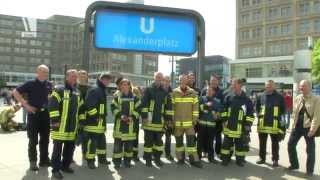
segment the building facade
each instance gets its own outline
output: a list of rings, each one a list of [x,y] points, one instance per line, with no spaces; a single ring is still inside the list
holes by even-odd
[[[230,77],[229,76],[230,72],[229,71],[229,61],[231,60],[223,56],[216,55],[214,56],[206,56],[201,62],[201,69],[202,83],[202,87],[207,84],[210,79],[211,75],[215,74],[221,77],[221,85],[222,87],[226,87],[228,82],[229,82]],[[194,72],[196,75],[197,59],[195,58],[186,58],[176,61],[176,67],[177,79],[175,80],[178,80],[178,76],[181,74],[185,74],[190,72]]]
[[[265,80],[271,78],[280,83],[293,84],[293,55],[295,51],[303,49],[308,49],[308,37],[312,37],[313,40],[320,38],[320,0],[236,0],[237,9],[236,47],[236,60],[231,62],[231,76],[245,78],[247,78],[248,83],[254,83],[261,84]]]
[[[37,19],[4,15],[0,15],[0,76],[11,85],[16,85],[30,79],[34,78],[35,67],[40,64],[45,64],[49,66],[52,74],[52,80],[60,82],[63,81],[65,68],[75,68],[79,69],[83,56],[83,44],[84,26],[83,19],[75,17],[56,15],[50,17],[46,19]],[[134,84],[145,86],[151,81],[153,74],[158,68],[158,56],[153,54],[118,53],[90,48],[90,54],[89,73],[91,78],[95,78],[98,73],[105,71],[114,71],[120,73],[125,77],[133,80]]]

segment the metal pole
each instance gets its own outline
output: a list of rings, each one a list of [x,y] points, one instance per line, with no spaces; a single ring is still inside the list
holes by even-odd
[[[171,72],[171,86],[173,89],[174,85],[174,63],[175,59],[174,61],[174,56],[171,56],[171,65],[172,65],[171,69],[172,67]]]
[[[198,36],[198,42],[197,44],[198,48],[197,65],[197,70],[198,82],[197,80],[198,88],[202,88],[202,70],[202,60],[204,60],[205,56],[205,31],[204,27],[203,28],[199,28],[200,30]],[[202,25],[204,26],[204,24]]]

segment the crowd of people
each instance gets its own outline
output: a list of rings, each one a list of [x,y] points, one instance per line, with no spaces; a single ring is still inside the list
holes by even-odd
[[[250,149],[250,136],[253,122],[257,119],[257,130],[259,138],[259,158],[256,164],[264,164],[266,160],[266,144],[269,134],[272,142],[272,166],[279,167],[279,142],[285,138],[287,125],[285,116],[291,114],[286,107],[286,100],[283,95],[277,92],[274,81],[270,80],[265,83],[265,90],[257,96],[254,103],[243,90],[243,79],[232,78],[230,86],[224,90],[219,87],[219,76],[212,75],[207,86],[201,90],[195,86],[195,77],[193,73],[179,75],[179,85],[175,88],[171,87],[170,78],[159,72],[155,72],[153,83],[142,91],[141,88],[135,87],[130,80],[120,76],[116,79],[117,91],[112,94],[108,94],[107,89],[115,77],[109,73],[102,73],[97,79],[96,86],[92,87],[88,86],[88,75],[86,71],[71,69],[66,72],[66,84],[53,86],[47,79],[49,70],[47,66],[41,65],[37,67],[35,80],[28,81],[16,88],[12,93],[15,98],[28,113],[27,130],[29,140],[28,152],[31,171],[36,171],[41,167],[52,166],[52,174],[54,178],[63,179],[63,173],[75,173],[70,165],[73,161],[73,155],[75,148],[75,144],[81,145],[83,158],[87,163],[88,169],[96,169],[96,158],[99,166],[109,165],[106,154],[106,140],[107,108],[111,109],[114,120],[113,133],[114,143],[112,162],[116,169],[132,167],[132,161],[139,161],[138,152],[140,123],[144,133],[143,159],[146,166],[151,167],[155,166],[162,167],[164,164],[161,158],[164,151],[167,160],[174,161],[171,150],[171,136],[175,137],[176,144],[175,151],[178,165],[185,165],[187,158],[191,165],[197,168],[202,168],[202,159],[207,158],[209,162],[216,164],[221,162],[222,166],[228,166],[232,156],[236,156],[236,163],[240,168],[246,165],[245,155]],[[311,83],[306,80],[302,80],[299,85],[301,94],[296,97],[292,107],[292,129],[288,144],[288,152],[290,163],[288,170],[294,170],[299,168],[296,148],[298,140],[303,136],[307,144],[307,175],[312,177],[315,163],[315,138],[318,134],[320,123],[319,98],[311,94]],[[48,147],[50,135],[53,143],[53,148],[51,158],[49,158]],[[40,158],[38,165],[36,146],[39,142]],[[108,108],[107,99],[110,95],[114,98]],[[165,144],[161,138],[165,134]]]

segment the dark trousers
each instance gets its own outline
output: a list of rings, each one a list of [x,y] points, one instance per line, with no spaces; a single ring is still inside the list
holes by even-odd
[[[226,136],[224,136],[224,139],[221,151],[221,155],[222,161],[230,161],[231,156],[233,151],[233,147],[235,147],[236,162],[237,161],[244,161],[245,155],[247,152],[247,150],[245,148],[245,143],[242,138],[233,138]]]
[[[137,126],[136,130],[135,128],[136,138],[133,142],[133,157],[138,158],[139,144],[139,126]]]
[[[268,136],[269,134],[263,133],[259,133],[259,155],[262,160],[265,160],[266,158],[266,149]],[[272,161],[278,161],[279,159],[279,144],[278,135],[274,134],[270,134],[272,144]]]
[[[199,156],[200,159],[202,155],[202,152],[207,152],[208,154],[208,159],[212,160],[213,158],[214,160],[214,153],[215,153],[213,145],[213,141],[216,134],[216,132],[215,127],[209,127],[205,125],[199,125],[199,129],[197,139],[197,149]]]
[[[120,165],[122,161],[123,156],[124,157],[124,161],[129,164],[133,156],[133,141],[123,141],[119,138],[115,138],[114,141],[113,159],[114,160],[112,160],[115,165]]]
[[[307,168],[307,172],[309,172],[313,173],[314,169],[315,161],[315,142],[314,137],[308,137],[309,128],[296,128],[292,130],[288,143],[288,149],[289,159],[291,166],[295,167],[299,167],[299,162],[298,160],[296,147],[298,142],[302,136],[303,136],[306,142],[307,162],[306,164]]]
[[[214,138],[215,144],[215,151],[217,155],[220,155],[221,151],[222,143],[222,133],[223,127],[221,122],[217,122],[216,125],[216,129]]]
[[[166,156],[172,155],[171,154],[171,137],[173,134],[173,128],[167,128],[165,132],[165,152]]]
[[[49,138],[50,128],[49,115],[47,110],[44,111],[38,112],[37,112],[33,114],[29,113],[28,115],[27,128],[27,133],[29,141],[28,146],[28,151],[29,161],[32,162],[36,162],[37,160],[37,149],[36,147],[38,143],[39,141],[39,146],[40,154],[40,162],[45,162],[49,160],[48,155],[48,150]],[[38,135],[40,135],[40,142],[39,140],[38,142]]]
[[[86,139],[85,144],[86,148],[85,153],[86,151],[86,159],[89,161],[95,161],[95,157],[97,154],[98,158],[98,162],[107,160],[106,159],[106,138],[104,133],[96,133],[84,132],[87,134],[85,135]]]
[[[162,137],[163,133],[154,131],[145,130],[144,133],[144,142],[145,140],[144,149],[144,159],[148,161],[151,161],[153,155],[155,159],[160,159],[161,156],[163,151],[163,144]]]
[[[67,168],[69,167],[71,163],[73,158],[74,148],[74,141],[66,141],[54,140],[53,143],[53,149],[51,161],[52,163],[52,172],[56,172],[62,169]],[[61,153],[63,158],[61,162]]]

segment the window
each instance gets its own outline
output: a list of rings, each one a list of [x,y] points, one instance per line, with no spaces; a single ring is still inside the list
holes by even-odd
[[[274,36],[277,36],[279,34],[279,30],[277,25],[273,25],[275,26],[270,26],[268,29],[268,36],[272,36],[270,37]]]
[[[19,57],[15,56],[13,59],[14,62],[17,63],[25,63],[26,61],[26,57]]]
[[[11,39],[9,38],[0,37],[0,43],[11,43]]]
[[[255,39],[261,38],[262,30],[259,26],[258,28],[253,29],[252,32],[252,38]]]
[[[247,14],[241,14],[241,19],[240,20],[241,24],[245,24],[249,23],[250,18],[250,14],[246,13]]]
[[[12,34],[12,31],[9,29],[4,29],[0,28],[0,34],[8,35]]]
[[[51,47],[51,42],[46,42],[44,43],[45,47]]]
[[[262,47],[260,46],[255,46],[257,47],[253,47],[251,52],[252,56],[261,56],[262,54]]]
[[[11,48],[9,47],[0,46],[0,52],[11,52]]]
[[[314,21],[314,31],[316,32],[320,32],[320,19],[318,19]]]
[[[292,33],[292,28],[291,24],[282,24],[281,27],[281,35],[288,35]]]
[[[240,48],[240,57],[248,57],[250,54],[250,48],[248,47],[242,47],[244,48]]]
[[[250,67],[246,69],[246,77],[248,78],[252,77],[253,78],[258,77],[262,77],[262,67]]]
[[[281,17],[287,17],[291,16],[291,7],[282,7],[281,10]]]
[[[48,50],[44,50],[44,55],[50,55],[52,53]]]
[[[240,39],[243,40],[248,40],[250,37],[250,31],[248,30],[244,30],[240,32]]]
[[[252,5],[257,5],[261,3],[261,0],[252,0]]]
[[[253,11],[252,16],[252,20],[253,22],[260,21],[261,17],[261,10],[255,10],[257,11]]]
[[[310,11],[310,2],[308,1],[303,1],[305,2],[301,2],[299,5],[299,14],[302,15],[307,15]]]
[[[300,33],[304,33],[309,32],[310,28],[310,22],[308,20],[304,20],[300,22],[299,27],[299,31]]]
[[[41,49],[36,49],[36,53],[37,55],[41,55],[41,51],[42,53]]]
[[[314,8],[313,12],[316,13],[320,13],[320,1],[314,1]]]
[[[35,49],[30,49],[29,53],[30,51],[30,54],[35,54],[36,50],[35,52]]]
[[[11,26],[13,25],[13,22],[9,20],[4,19],[0,19],[0,25]]]
[[[250,5],[250,1],[248,0],[242,0],[242,7],[246,7]]]
[[[274,19],[278,17],[278,8],[276,7],[272,8],[270,8],[269,11],[268,15],[269,19]]]
[[[298,48],[301,49],[308,49],[308,40],[306,39],[300,39],[298,42]]]

